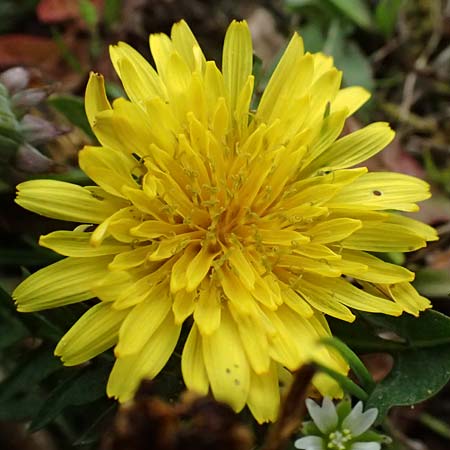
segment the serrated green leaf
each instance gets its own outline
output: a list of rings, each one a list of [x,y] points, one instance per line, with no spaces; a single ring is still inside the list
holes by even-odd
[[[357,318],[354,322],[350,323],[331,318],[326,319],[328,322],[332,331],[332,335],[338,337],[353,349],[359,352],[396,351],[406,348],[403,344],[382,339],[375,334],[373,329],[358,313]]]
[[[70,406],[77,406],[91,403],[100,398],[106,395],[106,385],[111,367],[108,365],[91,365],[75,373],[68,379],[63,382],[56,388],[52,391],[36,415],[30,426],[30,432],[37,431],[51,422],[63,411]]]
[[[389,409],[394,406],[403,406],[412,405],[423,401],[433,396],[443,388],[450,379],[450,345],[446,345],[427,349],[411,350],[398,353],[395,358],[394,367],[387,377],[378,384],[369,397],[366,403],[366,408],[375,407],[379,412],[377,423],[381,422]]]
[[[429,310],[422,313],[419,317],[415,317],[405,314],[399,317],[392,317],[379,314],[371,314],[363,313],[364,318],[377,327],[393,331],[400,336],[405,339],[407,348],[420,349],[450,344],[450,317],[436,311]]]

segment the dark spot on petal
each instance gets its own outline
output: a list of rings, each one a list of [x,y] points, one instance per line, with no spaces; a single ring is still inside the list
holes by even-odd
[[[239,365],[238,364],[234,364],[234,366],[235,368],[239,368]]]
[[[227,374],[231,373],[231,369],[230,368],[226,368],[226,372]]]
[[[234,379],[234,383],[237,387],[238,386],[240,385],[240,381],[238,379]]]
[[[381,196],[382,194],[382,192],[378,190],[374,190],[373,193],[373,195],[377,196]]]

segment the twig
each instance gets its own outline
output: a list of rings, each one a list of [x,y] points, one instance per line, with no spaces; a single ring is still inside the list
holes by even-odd
[[[305,365],[300,370],[295,373],[294,379],[281,407],[280,415],[278,421],[271,426],[263,450],[280,450],[284,449],[289,439],[294,432],[298,430],[301,425],[306,412],[305,402],[308,392],[311,380],[315,372],[313,365]]]

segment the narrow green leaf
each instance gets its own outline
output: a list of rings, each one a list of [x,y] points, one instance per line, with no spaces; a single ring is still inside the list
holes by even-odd
[[[319,370],[325,373],[331,377],[338,382],[342,389],[346,392],[364,401],[368,399],[368,394],[359,386],[347,377],[347,376],[337,372],[325,366],[316,363],[315,365],[319,368]]]
[[[342,341],[335,337],[327,338],[321,340],[322,343],[337,350],[341,355],[347,362],[354,373],[358,380],[362,385],[365,391],[371,392],[375,386],[375,383],[370,373],[356,354]]]
[[[63,367],[58,358],[54,357],[52,348],[47,347],[43,347],[27,354],[26,357],[5,380],[0,383],[0,403],[22,393],[28,392],[33,385],[37,384],[51,374]]]
[[[111,28],[111,26],[117,23],[120,19],[122,8],[122,0],[106,0],[104,4],[103,19],[105,24],[107,28]]]
[[[98,17],[96,8],[94,4],[89,0],[79,0],[79,8],[80,14],[83,19],[90,28],[93,29],[96,27],[98,21]]]
[[[90,403],[106,395],[106,385],[108,376],[111,369],[110,365],[91,365],[76,373],[53,390],[36,415],[30,426],[30,432],[37,431],[51,422],[64,410],[70,406],[77,406]]]

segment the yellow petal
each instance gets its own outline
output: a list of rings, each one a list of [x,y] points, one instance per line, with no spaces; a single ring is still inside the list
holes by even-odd
[[[220,292],[213,282],[207,282],[201,287],[198,300],[195,306],[193,318],[198,327],[199,330],[202,335],[210,335],[220,326],[221,310],[222,308],[220,296]]]
[[[132,174],[137,165],[137,163],[135,159],[119,151],[100,147],[85,146],[79,153],[79,164],[81,169],[94,181],[107,192],[118,197],[125,197],[122,193],[123,186],[127,186],[131,188],[135,188],[139,185],[134,181]]]
[[[91,288],[92,293],[104,302],[115,302],[119,294],[119,293],[127,289],[133,282],[132,278],[128,272],[122,271],[124,272],[110,272],[105,276],[98,280]]]
[[[65,256],[82,257],[87,257],[109,255],[120,253],[120,252],[129,250],[130,246],[111,239],[103,241],[103,244],[99,247],[94,247],[90,245],[90,240],[93,233],[80,231],[56,231],[40,237],[39,244],[44,247],[51,249],[56,252]]]
[[[158,328],[166,317],[171,309],[172,304],[168,294],[168,286],[164,285],[160,288],[154,290],[148,298],[137,305],[129,312],[120,329],[118,344],[115,349],[115,356],[122,357],[139,352],[153,334]]]
[[[166,363],[171,355],[175,347],[178,340],[181,328],[174,323],[172,314],[168,314],[166,318],[145,344],[139,353],[128,356],[118,358],[115,363],[109,378],[107,388],[107,394],[111,397],[118,398],[120,402],[124,402],[132,398],[142,379],[147,378],[152,379],[159,373]]]
[[[427,241],[435,241],[439,239],[436,229],[424,223],[414,219],[398,214],[390,214],[385,222],[393,224],[400,225],[409,229],[413,233],[418,236]]]
[[[311,56],[302,59],[304,49],[301,37],[295,32],[274,71],[265,89],[260,101],[256,115],[264,120],[269,120],[272,115],[272,111],[277,107],[281,92],[287,92],[289,87],[293,85],[285,82],[295,76],[303,76],[307,79],[312,76],[313,64]],[[307,83],[305,83],[305,88],[307,87]],[[299,68],[303,70],[298,71]]]
[[[237,310],[230,305],[230,311],[234,320],[237,325],[242,344],[245,351],[252,370],[257,374],[262,374],[267,373],[270,367],[270,359],[268,351],[268,342],[266,332],[262,322],[263,318],[259,319],[240,314]]]
[[[418,235],[412,230],[406,226],[383,222],[373,222],[365,221],[362,228],[347,238],[341,241],[341,245],[345,248],[357,250],[361,250],[379,252],[404,252],[413,251],[425,246],[426,242],[424,238]]]
[[[181,368],[184,381],[188,389],[196,392],[202,395],[207,395],[209,385],[205,365],[203,360],[202,339],[195,324],[193,324],[183,349],[181,364]]]
[[[165,81],[167,75],[167,70],[166,68],[167,62],[171,54],[172,54],[176,51],[172,42],[166,34],[162,33],[155,34],[151,34],[149,38],[149,42],[152,55],[156,65],[159,76]]]
[[[46,267],[34,273],[21,283],[13,292],[13,297],[17,304],[17,310],[24,312],[30,312],[75,303],[92,298],[94,295],[89,288],[99,279],[108,273],[107,266],[111,258],[109,255],[89,258],[74,258],[70,257]]]
[[[109,265],[109,270],[124,270],[141,265],[145,262],[149,254],[153,251],[154,247],[153,245],[143,245],[131,250],[117,254]]]
[[[354,262],[365,265],[367,269],[363,271],[356,271],[342,269],[343,273],[358,279],[376,283],[386,283],[384,284],[398,283],[404,281],[412,281],[414,278],[414,273],[406,269],[406,268],[385,262],[367,253],[355,250],[343,249],[341,255],[344,261]]]
[[[172,308],[176,324],[182,324],[194,311],[196,303],[197,297],[197,292],[187,292],[183,290],[178,292],[174,296],[173,304]]]
[[[164,86],[156,72],[140,53],[124,42],[120,42],[115,46],[110,46],[110,55],[112,63],[124,86],[125,90],[132,101],[139,103],[156,96],[165,99],[167,95]]]
[[[230,263],[236,271],[240,279],[246,288],[250,290],[253,289],[256,279],[254,269],[243,251],[239,247],[234,247],[231,251],[229,257]]]
[[[349,309],[341,303],[335,300],[333,293],[323,287],[321,281],[327,279],[326,277],[315,277],[313,283],[303,277],[296,280],[294,289],[314,308],[326,314],[348,322],[354,322],[355,317]],[[320,283],[316,283],[317,279],[319,279]]]
[[[204,361],[208,377],[214,397],[218,400],[226,402],[238,413],[246,404],[249,389],[250,379],[250,371],[247,358],[242,347],[242,343],[235,324],[230,314],[225,308],[222,313],[221,323],[220,326],[213,334],[202,336],[202,344]]]
[[[201,248],[193,259],[192,259],[187,268],[186,275],[187,282],[186,289],[188,292],[192,291],[197,288],[201,281],[205,278],[211,267],[212,263],[214,259],[218,253],[208,248],[208,245],[204,244]]]
[[[18,195],[15,202],[21,206],[31,211],[47,217],[69,221],[87,223],[100,223],[126,204],[119,199],[113,201],[110,197],[104,198],[97,195],[95,196],[87,189],[77,185],[65,182],[54,180],[33,180],[20,183],[17,187]]]
[[[250,32],[247,23],[244,21],[241,22],[233,21],[229,27],[226,34],[223,51],[222,69],[225,86],[229,97],[230,109],[234,112],[239,96],[248,78],[252,74],[253,55],[252,42]]]
[[[417,317],[421,311],[431,308],[431,302],[426,298],[418,294],[416,290],[411,284],[406,282],[401,282],[403,283],[398,283],[384,287],[393,299],[404,311],[409,313]]]
[[[379,312],[385,314],[397,316],[402,313],[402,309],[395,303],[386,299],[372,295],[354,286],[346,280],[339,278],[334,278],[316,277],[308,274],[309,280],[313,283],[319,283],[325,294],[335,302],[363,311],[372,312]]]
[[[339,218],[320,222],[316,225],[308,229],[307,232],[311,239],[312,243],[321,244],[327,244],[333,242],[339,241],[346,238],[362,227],[361,221],[353,219]]]
[[[356,111],[365,103],[368,101],[371,95],[367,90],[359,86],[352,86],[339,90],[336,96],[331,105],[331,110],[336,111],[341,109],[346,108],[348,112],[348,116],[352,115]]]
[[[111,106],[108,100],[106,95],[103,76],[92,72],[90,74],[88,83],[86,88],[85,99],[85,104],[86,114],[92,128],[95,123],[95,119],[97,114],[105,110],[110,110]]]
[[[278,384],[278,377],[276,368],[276,364],[272,361],[269,371],[263,374],[257,374],[252,371],[251,374],[250,388],[247,402],[250,410],[258,423],[271,422],[276,421],[278,414],[280,402],[280,392]]]
[[[360,209],[371,209],[375,210],[390,209],[394,209],[413,212],[418,210],[417,202],[430,198],[429,185],[418,178],[398,173],[382,172],[374,172],[365,174],[349,185],[344,187],[327,205],[334,208],[345,207],[354,207]]]
[[[188,65],[191,71],[202,69],[204,68],[206,62],[205,58],[195,37],[187,24],[183,19],[172,26],[171,33],[171,38],[174,47],[183,58]],[[194,51],[195,48],[198,51]]]
[[[386,147],[392,140],[395,134],[390,128],[388,124],[383,122],[375,122],[338,140],[325,151],[315,160],[311,164],[308,169],[310,172],[325,167],[336,169],[351,167],[366,160]]]
[[[100,303],[90,308],[86,313],[84,313],[80,318],[60,340],[55,350],[55,355],[60,356],[65,366],[71,366],[80,364],[98,355],[113,346],[117,341],[117,337],[120,326],[128,311],[117,311],[112,308],[110,303]]]

